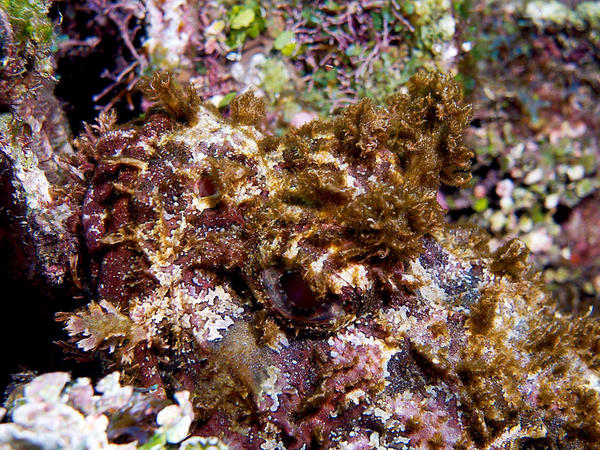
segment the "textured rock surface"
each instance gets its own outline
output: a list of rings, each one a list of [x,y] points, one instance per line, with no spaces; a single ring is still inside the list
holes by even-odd
[[[403,448],[450,448],[518,445],[567,446],[584,449],[599,442],[598,325],[594,319],[561,317],[527,265],[527,248],[514,239],[491,254],[487,235],[478,229],[446,225],[436,197],[441,182],[458,187],[469,179],[470,152],[460,144],[471,110],[461,104],[460,91],[443,75],[419,74],[384,109],[364,100],[328,123],[313,122],[280,138],[265,136],[255,128],[262,118],[262,104],[249,93],[231,103],[230,121],[195,100],[193,92],[178,89],[167,76],[154,77],[146,95],[160,102],[144,121],[116,128],[108,115],[78,140],[82,169],[90,185],[81,200],[81,218],[89,263],[80,280],[92,294],[89,306],[77,312],[61,316],[79,352],[98,352],[104,360],[120,367],[128,380],[169,392],[186,389],[195,408],[194,436],[217,436],[233,448]]]
[[[117,372],[108,375],[100,380],[94,388],[88,378],[80,378],[72,381],[68,373],[54,372],[35,377],[29,381],[14,385],[5,404],[9,409],[3,409],[2,414],[8,414],[13,422],[0,424],[0,445],[4,448],[34,448],[47,449],[70,448],[101,449],[136,449],[138,443],[148,443],[148,448],[163,448],[165,444],[181,444],[180,448],[210,448],[208,444],[219,445],[218,439],[200,440],[192,438],[183,442],[188,433],[193,416],[192,406],[189,401],[189,392],[180,392],[174,395],[178,405],[162,399],[151,392],[141,392],[130,386],[121,386]],[[132,441],[124,444],[114,444],[114,441]]]
[[[70,269],[70,260],[77,255],[77,239],[66,220],[73,214],[65,197],[65,188],[76,174],[66,159],[73,155],[67,121],[60,104],[53,94],[55,83],[51,48],[54,37],[51,21],[46,15],[49,5],[43,1],[11,2],[0,5],[0,48],[2,59],[0,74],[0,176],[3,189],[0,207],[8,212],[3,219],[3,245],[10,247],[10,252],[15,254],[15,273],[22,272],[39,284],[57,285],[63,282]]]

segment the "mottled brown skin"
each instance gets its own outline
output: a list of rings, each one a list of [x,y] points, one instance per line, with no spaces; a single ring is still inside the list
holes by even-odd
[[[420,73],[384,109],[364,100],[328,122],[312,122],[279,138],[262,136],[255,127],[262,122],[264,106],[249,92],[233,100],[228,123],[162,75],[149,82],[147,96],[159,102],[143,121],[115,129],[106,116],[97,127],[99,135],[89,132],[78,143],[90,169],[82,216],[90,268],[87,281],[92,301],[87,309],[65,316],[68,331],[83,351],[97,351],[137,383],[158,386],[167,392],[189,389],[197,411],[196,435],[219,435],[234,448],[260,448],[263,444],[301,447],[371,446],[373,438],[384,445],[441,448],[515,444],[540,437],[540,425],[551,441],[583,447],[597,438],[597,416],[585,417],[585,408],[596,408],[597,392],[584,387],[587,367],[596,372],[597,322],[558,318],[528,269],[526,249],[515,240],[490,253],[486,234],[475,228],[446,225],[436,195],[441,183],[457,187],[468,181],[471,152],[460,144],[471,113],[455,84],[443,75]],[[566,337],[573,328],[587,333],[585,338]],[[564,413],[564,405],[575,400],[576,412]]]
[[[278,171],[281,181],[274,192],[266,192],[255,200],[234,206],[218,197],[232,188],[228,184],[238,176],[256,176],[256,162],[219,148],[202,149],[211,159],[211,166],[193,175],[177,173],[177,167],[186,163],[190,150],[174,145],[161,148],[144,148],[140,144],[180,125],[163,114],[152,114],[144,125],[127,133],[106,133],[94,148],[94,157],[98,162],[83,207],[83,221],[88,248],[92,255],[102,251],[102,258],[93,258],[101,274],[96,279],[98,296],[124,307],[136,288],[119,283],[125,274],[118,271],[125,267],[143,271],[143,261],[137,261],[128,243],[107,249],[114,242],[128,239],[114,236],[133,225],[156,221],[161,209],[168,214],[177,214],[184,205],[177,205],[177,196],[195,189],[216,197],[214,208],[186,218],[194,227],[195,254],[186,256],[196,264],[216,270],[238,270],[261,301],[273,307],[284,319],[324,327],[346,313],[356,314],[372,300],[351,292],[342,292],[336,299],[328,298],[324,281],[304,273],[307,264],[321,255],[326,244],[341,248],[323,267],[324,272],[350,261],[368,261],[372,268],[373,276],[401,268],[402,260],[421,250],[420,236],[438,226],[443,214],[434,197],[440,182],[438,173],[443,164],[445,181],[454,185],[463,184],[471,153],[457,144],[470,110],[456,105],[461,96],[456,87],[442,88],[442,79],[422,77],[421,83],[430,85],[418,103],[401,96],[391,98],[389,111],[379,108],[366,100],[344,112],[340,118],[330,123],[312,123],[281,139],[267,138],[260,146],[265,154],[285,146]],[[248,93],[232,103],[232,123],[255,124],[262,113],[262,104]],[[286,242],[303,233],[301,252],[292,265],[281,261],[282,250],[274,249],[266,254],[255,251],[265,240],[281,238]],[[333,163],[318,164],[309,160],[306,155],[322,150],[346,164],[355,184],[367,192],[355,198],[345,184],[344,175]],[[409,128],[416,127],[414,117],[428,117],[422,135]],[[171,112],[176,106],[166,104],[172,118],[186,118],[187,110]],[[147,172],[142,180],[136,178],[141,165],[147,165]],[[332,130],[335,138],[327,139],[316,137]],[[290,208],[300,208],[300,213],[288,218]],[[296,287],[280,286],[282,278]],[[277,299],[286,293],[293,300]],[[332,309],[336,302],[343,304],[343,308]],[[167,83],[161,78],[149,84]],[[444,162],[453,155],[456,159],[451,163]],[[424,89],[415,82],[413,90]],[[148,283],[142,283],[141,290],[149,288]],[[445,122],[445,116],[451,116],[454,120]],[[164,165],[169,160],[176,168]],[[374,175],[377,182],[367,180]]]

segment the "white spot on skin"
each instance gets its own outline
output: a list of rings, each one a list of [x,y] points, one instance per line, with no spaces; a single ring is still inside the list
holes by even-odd
[[[353,404],[358,405],[360,402],[366,395],[365,391],[361,389],[356,389],[349,392],[345,395],[345,399],[350,402],[355,403]]]
[[[284,258],[289,261],[291,261],[297,256],[299,248],[298,243],[301,238],[301,236],[296,236],[290,241],[289,242],[287,250],[283,253],[283,258]]]
[[[590,371],[591,372],[587,374],[588,382],[589,387],[597,392],[600,392],[600,378],[596,375]]]
[[[421,286],[416,290],[422,297],[431,301],[437,301],[439,305],[445,303],[447,300],[447,295],[443,289],[442,289],[436,284],[417,259],[410,260],[410,271],[417,279],[423,283],[423,286]]]
[[[377,407],[373,409],[373,415],[374,415],[379,418],[385,423],[386,422],[392,417],[392,413],[389,412],[378,407]]]
[[[379,433],[377,432],[372,432],[370,436],[369,444],[373,446],[373,448],[379,448],[380,446],[379,437]]]
[[[260,396],[266,396],[272,400],[272,406],[268,409],[272,412],[276,412],[279,408],[280,404],[279,401],[279,395],[281,395],[281,390],[277,388],[277,384],[278,378],[281,374],[281,370],[275,366],[269,366],[266,370],[267,374],[267,378],[263,382],[261,386]]]
[[[204,326],[200,329],[194,329],[194,335],[200,344],[203,340],[212,341],[218,340],[223,338],[221,332],[227,329],[234,324],[234,318],[243,312],[243,308],[235,304],[232,297],[224,290],[222,286],[217,286],[203,295],[191,299],[191,303],[196,306],[194,316],[197,321],[204,322]],[[207,307],[199,308],[202,304],[208,305]]]
[[[428,385],[425,387],[425,391],[433,397],[435,397],[437,394],[437,392],[434,386],[430,385]]]
[[[218,330],[225,330],[229,327],[234,323],[232,319],[227,316],[223,316],[225,317],[217,318],[213,319],[207,326],[208,331],[207,340],[210,341],[218,340],[223,338],[223,335]]]
[[[349,264],[339,272],[331,276],[329,280],[329,286],[333,293],[340,295],[343,287],[349,287],[365,291],[371,289],[371,281],[368,276],[368,272],[364,265],[360,264]]]
[[[322,271],[324,264],[328,257],[329,256],[333,253],[331,249],[328,251],[329,252],[322,255],[315,261],[310,264],[310,269],[314,274],[318,274]]]

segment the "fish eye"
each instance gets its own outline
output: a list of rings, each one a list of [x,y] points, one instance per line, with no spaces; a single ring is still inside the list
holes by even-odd
[[[332,295],[320,295],[314,292],[309,282],[297,271],[286,271],[276,268],[263,269],[260,277],[262,295],[258,295],[264,303],[283,318],[297,324],[320,326],[338,321],[343,314],[343,310],[340,299]]]

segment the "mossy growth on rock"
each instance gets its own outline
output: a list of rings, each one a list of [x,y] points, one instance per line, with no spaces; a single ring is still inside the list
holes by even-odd
[[[55,36],[53,25],[47,14],[51,3],[44,0],[0,0],[0,59],[4,61],[0,68],[0,72],[6,77],[21,75],[27,71],[34,71],[48,78],[52,77],[53,71],[52,62],[50,57],[51,49]]]
[[[529,251],[519,240],[512,239],[493,252],[488,251],[488,238],[483,231],[468,227],[447,226],[441,233],[436,233],[436,239],[442,247],[435,262],[439,274],[431,285],[450,292],[446,277],[461,279],[468,284],[453,301],[461,300],[459,308],[468,308],[456,353],[442,351],[436,346],[419,346],[420,355],[432,365],[445,380],[454,380],[460,393],[463,419],[469,434],[456,444],[458,448],[505,445],[509,442],[524,446],[528,442],[537,442],[550,448],[592,448],[600,442],[599,397],[596,382],[599,361],[597,355],[600,343],[600,320],[590,315],[579,317],[561,315],[528,261]],[[466,263],[469,270],[467,277],[457,275],[456,265]]]

